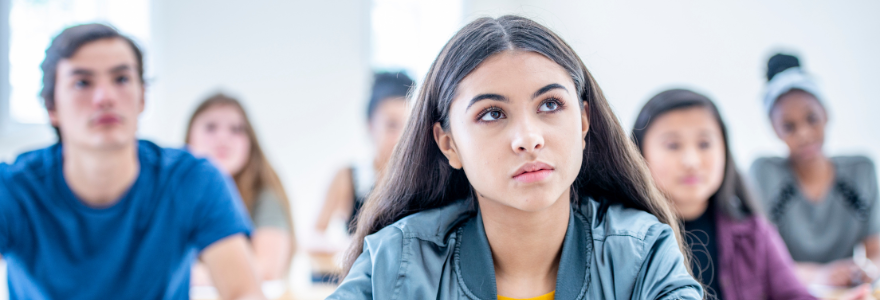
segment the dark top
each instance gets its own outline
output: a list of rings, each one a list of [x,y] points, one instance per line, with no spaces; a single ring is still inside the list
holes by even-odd
[[[353,202],[351,214],[350,214],[348,223],[345,223],[350,234],[354,234],[357,227],[357,217],[367,198],[371,192],[375,184],[376,178],[375,170],[373,168],[371,161],[360,161],[354,164],[349,168],[352,184],[352,193],[351,198]]]
[[[720,287],[718,277],[718,255],[717,242],[716,219],[714,207],[711,202],[704,213],[696,219],[688,221],[684,221],[684,225],[686,233],[686,242],[693,255],[691,263],[691,268],[693,275],[697,277],[706,287],[706,291],[707,299],[723,299],[723,294]]]

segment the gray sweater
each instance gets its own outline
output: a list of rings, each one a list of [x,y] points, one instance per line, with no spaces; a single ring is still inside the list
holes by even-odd
[[[787,159],[776,157],[760,158],[753,163],[750,172],[768,217],[777,227],[780,234],[795,261],[803,262],[827,263],[835,260],[852,257],[854,247],[871,235],[880,233],[880,209],[876,174],[874,165],[868,158],[859,156],[831,158],[835,171],[835,180],[832,187],[824,198],[818,202],[812,202],[805,198]]]

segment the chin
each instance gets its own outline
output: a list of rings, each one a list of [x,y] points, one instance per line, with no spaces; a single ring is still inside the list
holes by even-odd
[[[133,137],[124,137],[120,135],[107,134],[93,139],[92,146],[97,149],[108,150],[112,150],[124,148],[129,146],[133,144],[137,139]]]
[[[506,199],[511,199],[514,201],[506,203],[507,205],[522,211],[533,212],[541,211],[549,208],[559,201],[567,201],[567,199],[559,199],[559,195],[527,195],[519,194],[517,195],[513,195]]]
[[[674,200],[677,203],[687,205],[697,205],[704,202],[708,201],[712,194],[706,195],[703,193],[689,193],[687,194],[675,195]]]

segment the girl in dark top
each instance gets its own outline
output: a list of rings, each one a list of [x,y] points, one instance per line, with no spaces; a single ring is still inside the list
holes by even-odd
[[[342,249],[323,238],[330,222],[335,218],[344,219],[349,233],[353,233],[356,226],[356,217],[377,180],[381,176],[393,149],[399,139],[408,115],[406,98],[409,90],[416,84],[406,73],[376,73],[367,109],[368,131],[374,146],[372,159],[355,161],[351,166],[339,170],[332,181],[315,226],[318,242],[309,249],[312,260],[312,282],[335,283],[334,273],[338,270],[336,257]]]
[[[377,177],[381,174],[402,131],[408,115],[406,99],[408,91],[416,84],[406,73],[375,73],[371,96],[368,104],[367,115],[369,133],[374,145],[375,155],[371,161],[358,161],[351,166],[338,171],[332,182],[325,201],[317,220],[316,230],[321,233],[325,231],[334,215],[340,215],[345,218],[349,233],[353,233],[355,227],[355,218],[376,181]]]
[[[826,102],[815,82],[802,70],[798,59],[792,55],[778,54],[769,59],[767,74],[768,81],[764,105],[776,135],[785,143],[789,151],[788,157],[767,157],[756,160],[750,168],[769,218],[776,225],[796,264],[797,273],[803,282],[841,286],[847,286],[876,279],[880,273],[873,261],[880,261],[880,207],[876,174],[873,162],[864,156],[828,157],[823,150],[825,129],[829,119]],[[862,255],[853,256],[856,248],[865,250]]]
[[[793,269],[793,263],[776,231],[761,216],[732,159],[726,129],[716,107],[710,99],[691,90],[666,90],[648,101],[641,111],[634,126],[633,138],[646,160],[657,185],[667,196],[684,222],[688,244],[693,254],[692,271],[705,285],[709,299],[814,299],[797,279]],[[864,289],[847,296],[851,299],[867,294]]]

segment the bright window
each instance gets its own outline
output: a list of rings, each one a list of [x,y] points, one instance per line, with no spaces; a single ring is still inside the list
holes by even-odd
[[[405,70],[415,79],[420,81],[427,72],[431,64],[447,41],[452,37],[462,24],[462,0],[374,0],[372,10],[372,66],[379,70]]]
[[[97,22],[113,25],[123,33],[130,36],[142,47],[147,47],[149,43],[149,0],[12,0],[10,19],[10,75],[11,91],[9,104],[11,119],[20,123],[46,123],[48,119],[39,94],[42,87],[42,73],[39,67],[52,38],[68,26],[84,23]]]

